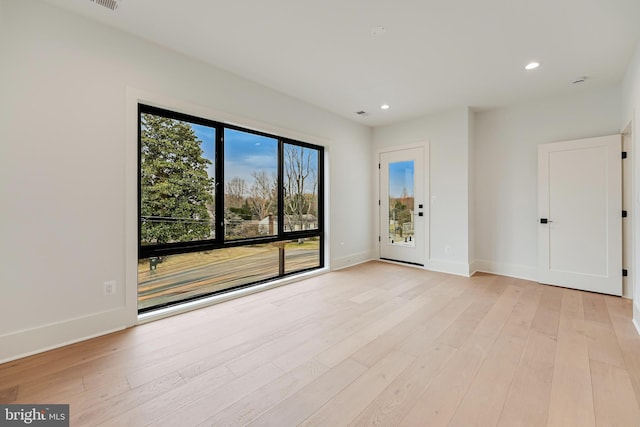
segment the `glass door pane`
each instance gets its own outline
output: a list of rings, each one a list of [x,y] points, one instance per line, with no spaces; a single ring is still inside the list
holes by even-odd
[[[394,245],[415,246],[414,225],[414,160],[409,161],[389,162],[389,203],[388,220],[389,228],[388,243]]]

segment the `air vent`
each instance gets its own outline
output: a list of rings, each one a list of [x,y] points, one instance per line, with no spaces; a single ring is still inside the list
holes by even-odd
[[[118,7],[120,2],[117,0],[90,0],[93,2],[97,4],[107,8],[113,11],[115,11]]]

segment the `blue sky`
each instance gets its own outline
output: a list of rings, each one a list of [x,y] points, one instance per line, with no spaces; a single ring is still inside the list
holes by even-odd
[[[413,197],[414,195],[414,161],[404,161],[402,162],[397,162],[389,163],[389,196],[395,198],[402,197],[404,188],[406,188],[408,196]]]
[[[251,174],[256,171],[263,170],[270,176],[277,173],[278,145],[278,140],[276,139],[244,132],[226,128],[224,137],[225,143],[225,182],[237,177],[246,180],[247,186],[251,186],[254,180]]]
[[[251,173],[262,170],[271,176],[277,175],[278,139],[232,129],[225,129],[225,155],[225,182],[237,177],[245,180],[248,190],[255,181]],[[216,129],[211,127],[189,123],[197,137],[201,140],[201,146],[204,152],[204,156],[213,162],[215,151]],[[402,171],[406,171],[407,166],[411,168],[411,176],[413,172],[413,162],[403,162],[395,165],[403,165]],[[403,188],[407,185],[407,191],[413,191],[413,181],[409,185],[400,183],[399,195]],[[214,164],[208,167],[209,177],[215,177]],[[399,176],[406,174],[398,169],[395,174]],[[317,170],[317,155],[312,161]],[[308,187],[307,192],[312,190]]]
[[[215,156],[215,137],[216,129],[209,127],[190,123],[186,123],[190,125],[197,137],[197,138],[201,140],[201,146],[204,151],[204,157],[208,159],[212,162],[208,169],[208,173],[210,177],[215,177],[214,165],[213,161]]]
[[[277,172],[277,151],[278,143],[277,139],[225,128],[225,181],[237,177],[245,180],[249,187],[253,181],[252,172],[260,170],[265,170],[269,176]],[[202,141],[201,145],[203,149],[205,157],[213,161],[215,153],[215,128],[189,123],[198,138]],[[209,167],[209,175],[214,178],[214,164]]]

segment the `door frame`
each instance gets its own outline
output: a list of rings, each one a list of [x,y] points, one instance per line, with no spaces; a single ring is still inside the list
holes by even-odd
[[[398,151],[417,148],[423,148],[423,170],[424,207],[424,255],[423,266],[406,263],[397,263],[399,264],[424,269],[427,265],[430,258],[430,220],[431,216],[430,197],[430,146],[429,139],[418,143],[379,147],[373,154],[373,163],[372,180],[374,184],[373,203],[373,231],[376,259],[380,261],[394,263],[394,261],[381,259],[380,223],[381,219],[380,210],[380,171],[379,167],[381,154]]]
[[[628,211],[628,216],[623,219],[623,269],[627,270],[629,276],[623,277],[623,292],[622,296],[629,299],[637,299],[638,295],[635,295],[635,284],[636,278],[634,261],[636,252],[635,228],[636,224],[636,211],[634,202],[635,186],[635,157],[633,139],[633,123],[631,120],[621,133],[622,139],[622,150],[627,153],[627,157],[623,160],[622,169],[622,209]]]

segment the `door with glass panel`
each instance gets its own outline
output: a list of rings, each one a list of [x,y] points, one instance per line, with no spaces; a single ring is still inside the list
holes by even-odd
[[[425,264],[425,248],[427,217],[428,211],[425,198],[425,147],[417,147],[380,153],[379,165],[380,175],[380,258],[395,261],[421,265]]]

